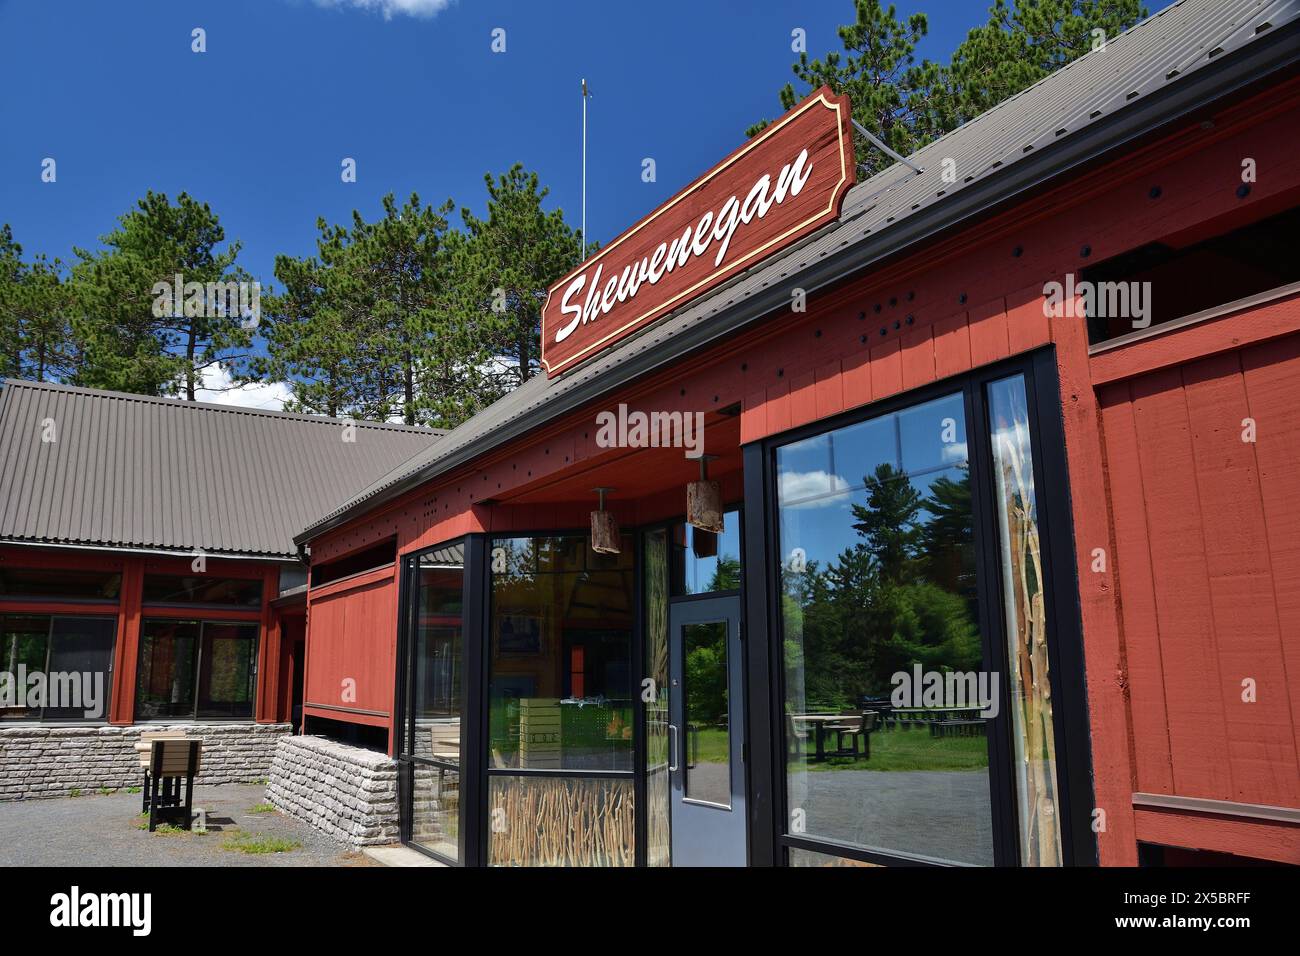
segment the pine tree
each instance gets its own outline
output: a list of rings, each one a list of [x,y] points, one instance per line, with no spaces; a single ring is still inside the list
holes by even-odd
[[[107,248],[99,252],[76,250],[80,260],[72,269],[80,306],[74,329],[84,348],[83,360],[73,376],[76,384],[163,396],[183,388],[185,398],[192,400],[206,370],[220,363],[234,364],[244,357],[252,341],[251,325],[236,309],[218,308],[215,303],[194,298],[183,309],[157,308],[158,283],[174,284],[178,274],[184,284],[250,281],[234,264],[241,246],[237,240],[218,252],[226,234],[210,207],[181,192],[174,206],[165,194],[150,192],[119,220],[120,228],[100,239]]]
[[[0,375],[44,381],[64,381],[77,365],[79,351],[73,335],[72,322],[76,309],[76,296],[59,259],[51,261],[41,254],[30,263],[23,261],[21,246],[14,241],[10,226],[0,227]]]
[[[883,6],[879,0],[854,0],[855,20],[836,31],[845,50],[810,60],[805,52],[792,68],[804,89],[788,84],[778,92],[783,110],[788,110],[822,84],[850,97],[854,118],[899,154],[906,156],[1092,50],[1098,35],[1110,40],[1147,14],[1139,0],[1009,0],[994,0],[985,24],[973,28],[946,64],[915,60],[915,48],[928,31],[928,19],[921,12],[900,20],[893,5]],[[864,177],[889,167],[893,160],[859,136],[855,152]],[[746,131],[753,137],[768,124],[764,120]]]
[[[466,323],[466,332],[487,348],[492,365],[487,384],[494,399],[531,378],[540,366],[540,315],[548,287],[579,262],[581,236],[565,222],[562,210],[545,211],[541,205],[550,190],[540,187],[536,172],[525,172],[520,163],[498,178],[484,176],[488,191],[487,218],[479,219],[467,209],[461,210],[468,237],[454,266],[458,296],[455,307]]]

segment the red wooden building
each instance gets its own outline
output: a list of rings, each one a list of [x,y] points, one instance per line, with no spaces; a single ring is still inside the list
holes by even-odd
[[[113,716],[139,721],[141,690],[170,701],[141,668],[144,622],[259,623],[254,720],[289,716],[278,598],[292,601],[291,546],[222,546],[225,521],[256,531],[278,506],[308,567],[302,730],[389,753],[399,770],[402,841],[456,865],[1091,865],[1300,862],[1300,534],[1300,416],[1289,401],[1300,382],[1300,262],[1291,245],[1300,217],[1300,16],[1289,2],[1182,0],[978,118],[866,179],[856,162],[878,147],[851,129],[848,101],[821,90],[558,281],[542,310],[542,369],[523,386],[443,437],[375,426],[392,444],[331,501],[276,480],[277,494],[189,480],[164,509],[136,485],[100,490],[95,462],[119,446],[88,443],[76,478],[0,461],[0,568],[83,570],[122,569],[93,610],[116,622]],[[154,613],[149,577],[184,574],[185,558],[137,551],[204,548],[225,576],[262,582],[256,606]],[[37,460],[41,397],[73,391],[9,384],[1,440]],[[334,440],[325,447],[264,450],[262,468],[296,467],[304,484],[354,459]],[[86,597],[21,596],[6,585],[0,613],[87,613]],[[139,445],[165,462],[191,460],[182,428]],[[157,530],[184,513],[196,533],[169,537]],[[87,557],[102,543],[131,553]]]
[[[265,778],[278,737],[299,721],[305,658],[306,573],[291,537],[304,522],[433,442],[439,433],[401,426],[373,425],[10,380],[0,393],[0,666],[21,691],[0,710],[0,761],[5,799],[139,784],[131,737],[158,725],[181,726],[206,741],[203,782]],[[82,698],[72,702],[36,698],[18,678],[20,666],[25,674],[80,674]]]
[[[1300,574],[1296,545],[1300,420],[1290,399],[1300,381],[1300,264],[1290,242],[1300,218],[1300,93],[1296,13],[1285,4],[1183,0],[983,116],[853,187],[853,144],[843,101],[817,94],[555,285],[543,314],[543,370],[525,385],[313,525],[297,539],[312,551],[307,718],[355,721],[403,767],[403,838],[445,859],[463,863],[1096,863],[1300,860],[1300,777],[1297,773]],[[906,678],[992,677],[983,709],[949,696],[907,698]],[[708,515],[688,515],[688,487],[703,475],[679,428],[701,415],[708,484],[691,489],[726,513],[720,533]]]

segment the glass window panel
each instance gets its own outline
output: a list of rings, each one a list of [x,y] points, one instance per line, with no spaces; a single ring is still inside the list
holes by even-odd
[[[645,676],[653,681],[654,699],[645,704],[646,776],[646,861],[649,866],[669,866],[671,862],[670,822],[670,786],[668,754],[668,611],[668,531],[662,529],[646,533],[644,553],[644,585],[646,616]]]
[[[570,778],[493,775],[489,777],[489,863],[496,866],[633,866],[635,862],[634,781],[630,778]]]
[[[716,534],[700,530],[683,522],[672,527],[673,596],[740,589],[741,576],[740,513],[736,509],[724,513],[724,531]]]
[[[413,781],[412,804],[412,841],[451,860],[458,859],[459,843],[460,807],[459,792],[460,776],[459,771],[450,767],[416,762],[412,764]]]
[[[413,738],[408,751],[416,756],[459,766],[463,736],[463,689],[464,669],[463,632],[464,554],[462,544],[422,554],[417,560],[416,615],[412,646],[412,681]]]
[[[121,573],[88,570],[30,569],[0,566],[0,597],[43,597],[82,600],[100,600],[116,602],[119,598],[121,586]]]
[[[842,428],[825,436],[832,446],[833,454],[834,493],[864,487],[868,476],[875,475],[882,465],[896,470],[899,462],[897,415],[886,415]]]
[[[983,672],[982,648],[978,626],[971,504],[960,398],[955,396],[927,404],[922,413],[899,412],[897,426],[904,439],[902,457],[927,473],[910,478],[884,457],[884,425],[874,432],[875,450],[857,459],[865,466],[862,487],[816,498],[785,499],[790,482],[780,480],[778,494],[786,696],[784,728],[790,833],[904,855],[954,862],[993,863],[986,722],[975,709],[925,705],[914,710],[894,707],[897,675]],[[833,447],[849,449],[871,442],[840,440],[843,430],[831,434]],[[936,423],[953,416],[947,433]],[[778,470],[786,462],[778,450]]]
[[[959,393],[934,400],[899,412],[897,416],[901,453],[901,468],[909,475],[964,462],[968,459],[964,415],[963,396]]]
[[[1026,392],[1023,376],[1017,375],[988,385],[988,398],[1003,579],[1004,612],[1010,669],[1011,717],[1013,727],[1021,859],[1023,865],[1048,866],[1061,864],[1054,730],[1048,660],[1048,630]]]
[[[683,627],[685,674],[683,684],[686,724],[684,797],[730,808],[731,772],[728,692],[727,621],[687,624]]]
[[[247,719],[253,717],[253,706],[257,625],[247,624],[226,624],[206,622],[202,626],[202,639],[197,716]]]
[[[509,559],[495,565],[492,576],[491,645],[489,700],[489,766],[528,769],[632,770],[631,636],[635,597],[631,570],[540,571],[526,574],[514,573]],[[573,555],[574,549],[547,538],[538,546],[552,555]],[[580,554],[588,549],[585,536],[570,536]],[[548,560],[548,567],[562,567],[571,561]],[[630,552],[632,539],[624,535],[622,549]],[[522,553],[513,543],[508,553]]]
[[[59,702],[62,706],[45,706],[43,719],[107,720],[110,688],[109,680],[116,622],[114,618],[55,617],[52,624],[49,661],[51,681],[59,681],[72,692],[69,698]]]
[[[28,707],[27,685],[25,675],[45,672],[51,619],[47,616],[23,615],[3,615],[0,619],[0,652],[3,656],[3,680],[7,681],[6,693],[13,698],[5,702],[15,704],[0,709],[0,719],[21,720],[38,720],[42,714],[40,706]]]
[[[194,683],[200,628],[199,622],[146,620],[142,623],[137,672],[136,719],[147,719],[194,715]]]
[[[168,604],[198,604],[249,607],[260,607],[262,596],[262,583],[260,579],[229,579],[206,576],[145,575],[143,587],[143,603]]]
[[[831,456],[831,441],[829,435],[821,435],[781,447],[777,451],[778,472],[781,498],[791,504],[843,490],[848,486],[839,486],[833,479]]]

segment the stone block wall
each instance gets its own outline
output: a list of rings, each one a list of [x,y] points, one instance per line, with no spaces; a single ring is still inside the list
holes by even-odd
[[[253,782],[268,778],[277,742],[291,734],[292,725],[243,723],[186,723],[119,726],[0,726],[0,801],[33,798],[68,796],[72,790],[88,791],[141,785],[143,775],[135,745],[144,731],[179,730],[204,741],[198,784]]]
[[[384,754],[314,736],[293,736],[279,741],[270,771],[266,797],[276,808],[307,823],[338,841],[355,846],[395,843],[399,839],[397,762]]]

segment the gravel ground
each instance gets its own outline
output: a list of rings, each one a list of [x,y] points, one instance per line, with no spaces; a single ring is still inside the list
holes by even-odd
[[[174,866],[373,866],[368,857],[334,841],[301,822],[277,812],[251,813],[250,809],[264,802],[264,787],[253,783],[195,787],[193,807],[205,809],[209,833],[151,833],[139,827],[141,795],[120,791],[106,796],[91,792],[82,796],[0,803],[0,866],[75,866],[79,867]],[[248,854],[221,847],[233,834],[267,836],[299,842],[300,846],[287,852]]]

